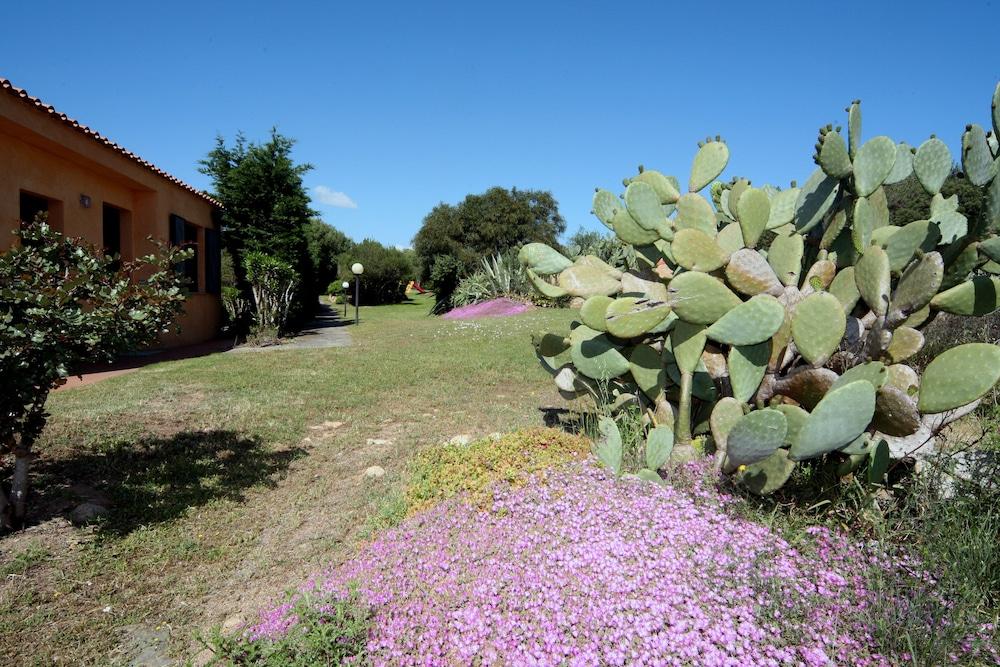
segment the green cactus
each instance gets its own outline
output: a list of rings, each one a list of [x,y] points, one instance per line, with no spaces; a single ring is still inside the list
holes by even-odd
[[[939,192],[952,167],[952,153],[934,136],[917,147],[882,136],[862,141],[860,102],[849,105],[846,135],[829,125],[820,130],[814,158],[818,166],[801,187],[753,186],[747,178],[718,180],[729,159],[729,150],[719,139],[700,144],[684,194],[676,177],[646,169],[627,179],[623,196],[597,189],[593,203],[594,214],[634,250],[640,268],[624,274],[591,256],[572,261],[556,251],[532,242],[518,255],[533,284],[547,297],[583,296],[578,323],[567,335],[553,334],[534,339],[538,357],[565,396],[591,395],[605,414],[637,404],[644,412],[646,452],[641,475],[652,480],[675,444],[691,445],[692,433],[707,434],[719,452],[719,466],[756,493],[772,493],[788,480],[798,463],[820,460],[844,475],[864,474],[871,484],[885,484],[891,438],[927,432],[929,423],[944,423],[948,416],[928,421],[924,415],[950,412],[979,400],[1000,378],[1000,347],[980,342],[942,352],[920,376],[908,362],[924,345],[922,330],[940,312],[971,317],[1000,309],[1000,148],[980,125],[969,125],[963,133],[961,163],[970,183],[986,191],[985,224],[976,229],[962,213],[957,195],[946,198]],[[900,226],[893,220],[884,186],[900,182],[913,173],[932,198],[925,218]],[[611,419],[601,422],[596,453],[616,474],[622,471],[621,438]],[[991,121],[996,132],[1000,88],[998,84]]]

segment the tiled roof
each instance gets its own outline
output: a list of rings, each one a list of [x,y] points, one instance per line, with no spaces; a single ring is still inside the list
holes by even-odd
[[[104,145],[152,172],[193,193],[221,208],[221,204],[210,196],[161,169],[106,137],[73,119],[37,98],[30,95],[24,90],[15,86],[7,79],[0,77],[0,88],[6,93],[19,99],[25,104],[50,115],[54,119]]]

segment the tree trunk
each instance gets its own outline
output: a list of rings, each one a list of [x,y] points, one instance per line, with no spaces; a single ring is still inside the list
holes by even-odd
[[[15,453],[14,471],[11,494],[11,502],[13,506],[13,522],[19,526],[23,521],[26,514],[26,505],[28,490],[28,475],[32,453],[28,450],[19,448]]]

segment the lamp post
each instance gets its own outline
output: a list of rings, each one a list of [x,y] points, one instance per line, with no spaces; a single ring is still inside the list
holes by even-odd
[[[347,314],[348,296],[348,292],[350,285],[348,281],[342,282],[342,287],[344,291],[344,317],[346,318]]]
[[[359,308],[360,286],[360,277],[363,272],[364,268],[361,263],[354,263],[351,268],[352,272],[355,276],[355,325],[359,324]]]

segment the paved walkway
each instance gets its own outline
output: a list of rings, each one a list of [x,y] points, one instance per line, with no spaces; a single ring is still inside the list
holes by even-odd
[[[351,346],[352,340],[347,328],[354,321],[342,319],[338,314],[336,308],[326,303],[321,303],[315,318],[293,337],[278,345],[262,347],[243,346],[234,348],[228,351],[235,353],[260,352],[278,350],[315,349]]]

